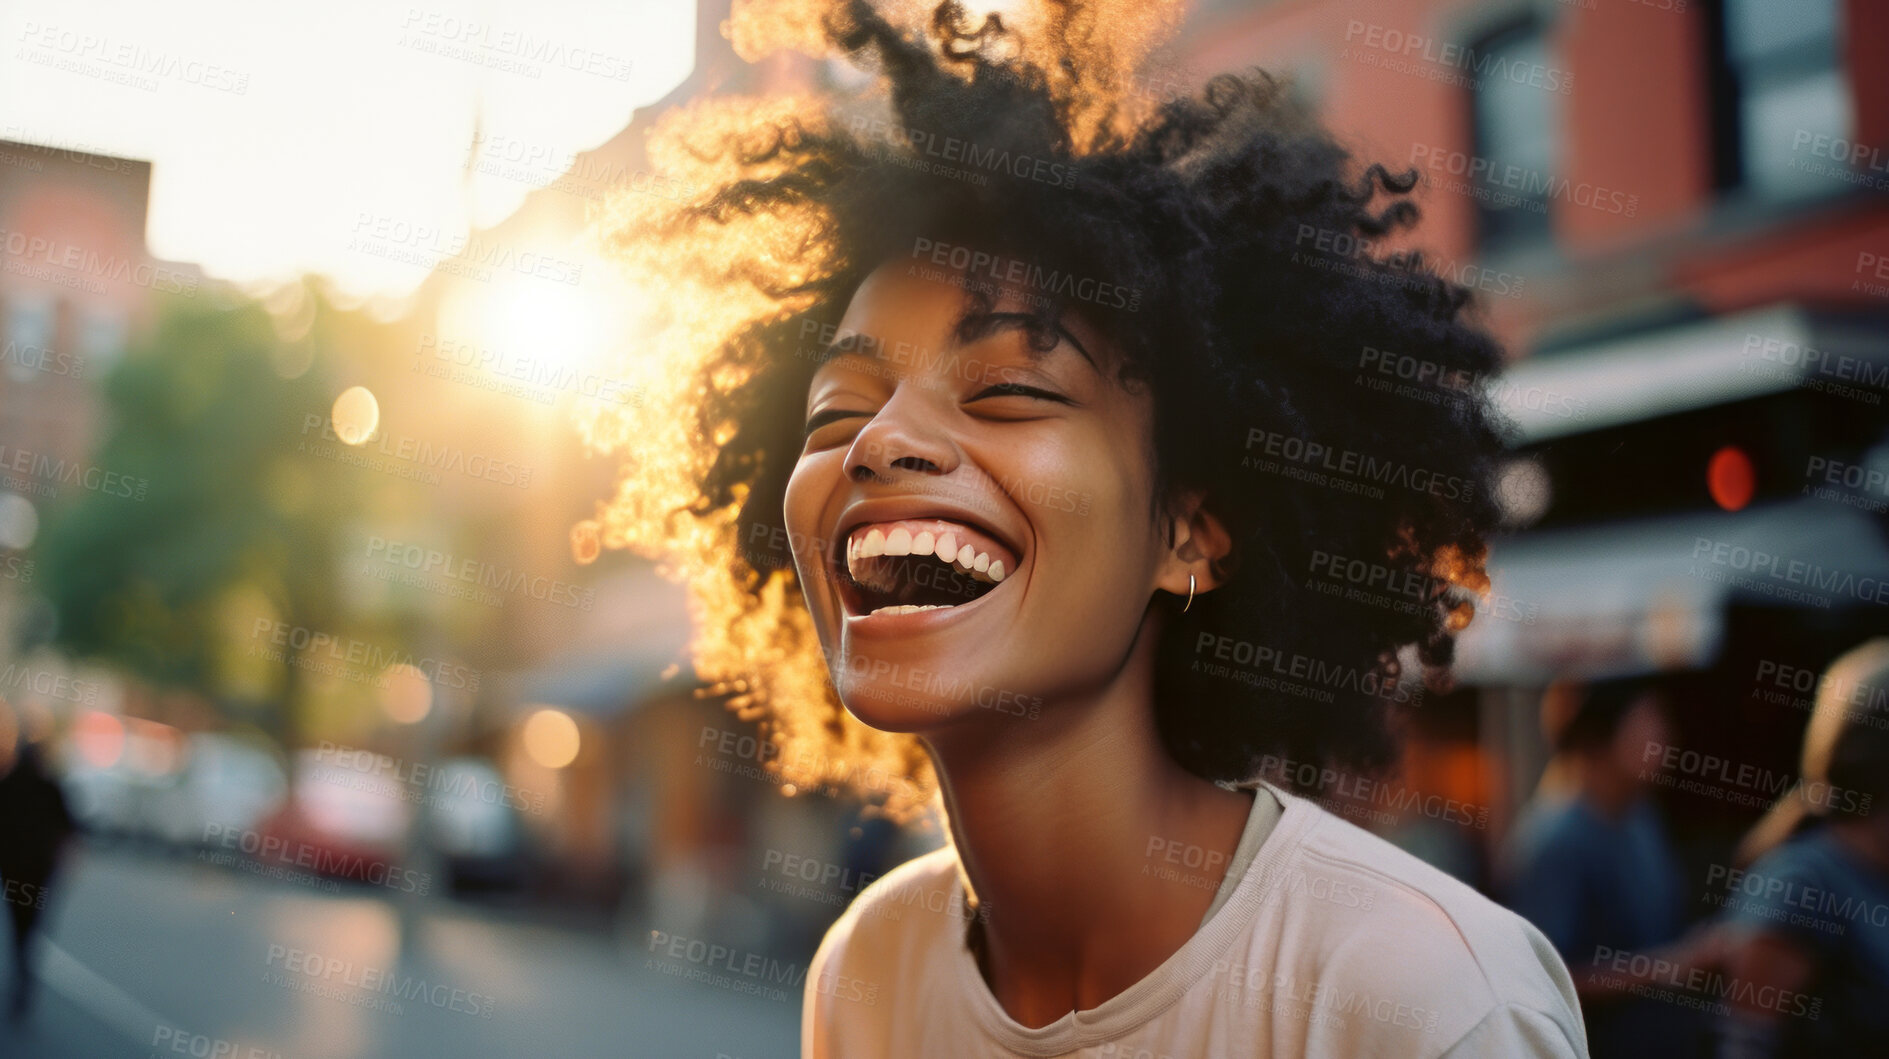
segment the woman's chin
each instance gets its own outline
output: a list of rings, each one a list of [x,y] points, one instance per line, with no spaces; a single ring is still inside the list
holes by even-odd
[[[838,688],[840,698],[850,713],[868,726],[881,731],[919,735],[963,722],[987,718],[993,721],[1012,722],[1034,720],[1041,714],[1041,698],[994,691],[990,685],[962,685],[948,689],[908,687],[892,680],[856,677],[843,681]]]
[[[842,683],[839,689],[840,698],[849,712],[863,723],[876,730],[906,734],[919,734],[949,723],[978,708],[972,704],[955,702],[915,690],[896,686],[882,681],[856,679]]]

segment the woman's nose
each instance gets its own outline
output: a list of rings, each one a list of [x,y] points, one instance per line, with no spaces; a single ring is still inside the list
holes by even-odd
[[[855,481],[895,479],[900,470],[935,475],[950,473],[959,464],[958,449],[941,422],[946,410],[938,406],[938,393],[902,386],[856,436],[847,456],[846,468]]]

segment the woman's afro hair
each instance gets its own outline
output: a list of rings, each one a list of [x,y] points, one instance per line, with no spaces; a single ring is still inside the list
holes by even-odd
[[[1029,264],[1033,275],[1089,280],[1051,284],[1033,306],[1046,336],[1061,313],[1078,313],[1119,348],[1123,384],[1152,393],[1157,501],[1196,490],[1234,538],[1222,585],[1164,623],[1154,701],[1165,746],[1188,770],[1217,781],[1267,775],[1298,788],[1313,766],[1375,771],[1394,761],[1393,707],[1422,693],[1399,659],[1440,674],[1486,583],[1484,536],[1497,518],[1489,487],[1503,438],[1482,384],[1501,364],[1500,348],[1471,318],[1469,291],[1438,275],[1416,254],[1366,250],[1416,221],[1415,175],[1357,163],[1264,72],[1215,76],[1193,97],[1140,104],[1129,90],[1127,44],[1105,32],[1107,11],[1058,3],[1031,20],[971,22],[955,3],[938,6],[921,32],[904,31],[865,3],[838,3],[795,18],[738,8],[737,45],[772,18],[876,71],[884,91],[846,108],[829,99],[712,99],[676,114],[652,130],[650,154],[682,191],[624,195],[603,231],[660,318],[649,340],[646,399],[590,421],[591,442],[625,457],[616,497],[579,529],[580,552],[600,541],[657,555],[694,590],[697,674],[766,732],[769,764],[792,789],[849,787],[891,811],[911,810],[934,790],[928,762],[910,738],[866,729],[838,703],[797,585],[781,508],[818,350],[868,272],[917,248],[962,247]],[[966,314],[989,310],[989,292],[966,278]],[[1377,374],[1389,357],[1413,371]]]

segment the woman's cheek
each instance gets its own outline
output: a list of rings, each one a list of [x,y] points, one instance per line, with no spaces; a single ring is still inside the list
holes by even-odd
[[[826,577],[823,560],[825,553],[819,551],[819,499],[817,486],[818,468],[803,458],[791,475],[784,494],[783,519],[786,541],[769,542],[777,557],[790,557],[797,574],[809,593]]]

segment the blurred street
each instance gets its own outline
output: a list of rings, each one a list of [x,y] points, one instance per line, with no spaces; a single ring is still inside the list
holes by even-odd
[[[644,970],[641,948],[620,952],[608,931],[587,933],[522,923],[435,899],[424,904],[412,947],[403,953],[395,907],[364,889],[327,895],[171,855],[92,847],[77,851],[49,912],[39,1005],[24,1025],[0,1025],[0,1055],[55,1059],[196,1055],[327,1057],[438,1055],[511,1057],[525,1055],[779,1058],[797,1054],[798,989],[787,1003],[701,986]],[[402,986],[423,980],[426,999],[379,998],[351,982],[371,981],[380,968]],[[291,969],[290,949],[346,963],[325,977]],[[473,1004],[456,1004],[450,989],[491,1001],[489,1019]],[[332,996],[292,988],[329,985]]]
[[[939,202],[1028,200],[1053,184],[1087,217],[1092,147],[996,147],[887,94],[880,60],[813,43],[821,6],[696,0],[168,5],[0,1],[0,301],[0,905],[0,936],[33,936],[39,991],[25,1021],[0,1020],[0,1058],[794,1057],[806,974],[825,931],[877,878],[947,840],[942,798],[909,824],[871,811],[914,780],[841,719],[844,650],[816,658],[797,545],[780,495],[736,480],[807,457],[799,424],[750,430],[688,410],[709,389],[761,409],[784,379],[794,420],[815,366],[880,341],[802,303],[828,254],[825,217],[788,240],[657,237],[678,216],[739,230],[723,185],[760,138],[770,167],[832,133],[865,158],[938,177]],[[1122,118],[1222,96],[1216,75],[1259,68],[1352,158],[1372,223],[1302,222],[1216,302],[1380,281],[1422,302],[1441,277],[1502,351],[1472,372],[1388,326],[1280,359],[1286,416],[1200,431],[1202,460],[1243,474],[1229,497],[1341,502],[1486,499],[1488,552],[1408,570],[1412,530],[1349,548],[1307,531],[1268,545],[1267,572],[1347,611],[1303,630],[1401,629],[1381,672],[1277,641],[1275,604],[1193,631],[1192,666],[1218,682],[1172,717],[1267,688],[1285,721],[1244,766],[1448,873],[1539,927],[1576,980],[1594,1058],[1889,1054],[1889,629],[1889,3],[1876,0],[1190,0],[1103,7],[1119,72],[1071,82]],[[1348,447],[1305,409],[1380,407],[1382,430],[1487,403],[1501,413],[1506,451],[1474,482],[1442,439]],[[1400,739],[1384,770],[1336,768],[1293,746],[1304,704],[1377,693]],[[1108,510],[1051,474],[982,471],[967,488],[1021,525]],[[995,713],[1056,714],[1046,688],[933,664],[896,667],[905,692],[958,689]],[[956,219],[940,214],[906,255],[983,283]],[[1027,39],[1050,5],[989,1],[947,10]],[[973,259],[1092,290],[1124,279],[983,249]],[[1197,868],[1209,850],[1159,834],[1140,869]],[[750,257],[793,279],[721,289]],[[1183,316],[1132,302],[1134,342]],[[1216,172],[1177,154],[1174,186],[1209,187]],[[1449,652],[1411,639],[1446,604]],[[702,374],[713,346],[759,365]],[[1757,1011],[1733,1009],[1739,992],[1803,1001]],[[899,22],[939,6],[872,4]],[[1056,293],[1075,320],[1103,301]]]

